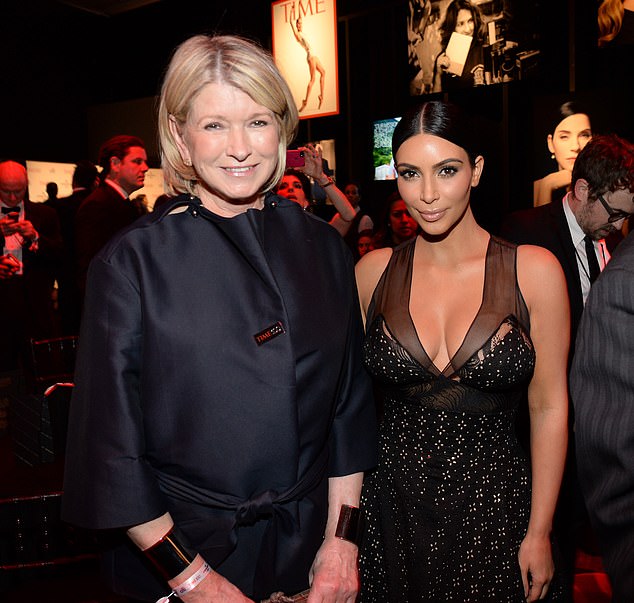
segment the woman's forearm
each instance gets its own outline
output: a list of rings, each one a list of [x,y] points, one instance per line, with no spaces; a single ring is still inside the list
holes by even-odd
[[[328,517],[325,533],[326,538],[334,536],[340,516],[342,505],[347,505],[358,508],[359,506],[363,477],[363,473],[356,473],[346,476],[329,478]]]
[[[530,442],[532,471],[532,488],[531,511],[528,532],[544,535],[550,534],[552,527],[552,522],[561,484],[565,462],[567,446],[567,424],[566,413],[553,409],[546,411],[531,412]]]
[[[316,179],[317,184],[323,188],[328,198],[336,209],[344,221],[350,222],[355,218],[357,211],[348,200],[344,193],[337,186],[332,179],[324,174],[321,177]]]

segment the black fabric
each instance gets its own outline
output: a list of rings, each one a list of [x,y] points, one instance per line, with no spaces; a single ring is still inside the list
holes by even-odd
[[[421,344],[409,311],[415,241],[410,241],[396,248],[372,298],[363,358],[384,400],[385,415],[380,427],[380,465],[365,479],[362,500],[367,527],[360,553],[362,603],[410,602],[525,601],[517,554],[528,525],[531,491],[529,464],[513,430],[514,414],[534,369],[535,355],[530,337],[529,314],[516,281],[515,246],[492,237],[487,253],[484,290],[481,306],[461,346],[444,369],[435,366]],[[416,291],[417,295],[434,295],[426,291]],[[551,594],[559,589],[554,582]]]
[[[87,273],[90,262],[97,253],[116,233],[133,223],[140,215],[137,207],[128,199],[124,199],[121,194],[106,182],[102,182],[100,186],[88,195],[81,203],[75,214],[75,230],[74,234],[75,248],[76,276],[81,296],[85,293]]]
[[[90,266],[71,411],[62,513],[66,520],[89,528],[120,528],[146,522],[169,511],[195,550],[251,597],[267,598],[273,591],[296,592],[307,588],[309,568],[322,541],[326,521],[328,478],[363,471],[376,463],[375,416],[368,377],[361,363],[362,328],[352,258],[336,230],[290,201],[270,195],[263,210],[250,210],[229,220],[210,213],[193,197],[181,195],[119,233],[102,249]],[[285,332],[259,345],[253,336],[279,321]],[[123,564],[115,558],[110,564],[120,581]],[[118,583],[119,592],[132,592],[135,586]],[[145,595],[149,600],[157,593],[149,589]]]
[[[556,256],[562,267],[566,280],[571,313],[571,341],[569,357],[569,362],[571,361],[577,329],[583,309],[583,301],[578,264],[574,246],[564,211],[563,201],[511,213],[504,219],[500,231],[500,237],[519,245],[530,244],[546,248]],[[604,240],[610,254],[623,238],[622,232],[615,230]]]
[[[56,264],[60,261],[63,250],[63,245],[58,218],[54,210],[39,203],[24,201],[24,219],[30,221],[37,232],[39,237],[37,251],[31,250],[26,246],[22,248],[23,275],[0,280],[0,315],[17,312],[19,319],[3,322],[3,343],[0,347],[0,371],[13,370],[20,365],[29,366],[28,344],[31,338],[42,339],[58,336],[56,327],[52,297]],[[4,237],[0,236],[0,242],[4,243]]]
[[[91,191],[87,189],[80,189],[75,191],[69,196],[49,201],[45,204],[56,211],[59,219],[64,246],[64,253],[61,261],[56,264],[56,278],[58,285],[58,303],[62,334],[67,335],[77,335],[79,331],[82,295],[79,286],[77,271],[75,232],[75,219],[78,208]]]
[[[570,377],[570,387],[576,412],[577,456],[580,480],[592,524],[596,532],[604,564],[612,585],[612,603],[630,603],[634,594],[634,473],[631,468],[634,456],[634,373],[632,366],[634,351],[634,236],[630,233],[613,255],[601,276],[591,289],[579,329],[578,341]]]
[[[501,235],[506,239],[518,244],[530,244],[544,247],[553,253],[561,265],[565,276],[570,305],[571,333],[568,361],[568,372],[572,363],[577,331],[584,307],[581,285],[579,264],[577,260],[577,252],[571,236],[562,201],[512,213],[503,221]],[[576,552],[578,548],[586,548],[591,553],[595,547],[590,538],[583,535],[590,532],[577,474],[575,455],[575,410],[571,402],[568,411],[569,426],[568,439],[568,454],[554,524],[554,532],[558,538],[571,584],[574,570]],[[604,239],[608,250],[612,254],[623,239],[622,232],[615,230]],[[527,421],[520,421],[519,429],[525,433],[528,429]]]
[[[594,241],[590,236],[586,235],[584,238],[585,249],[587,258],[589,279],[592,284],[596,279],[600,273],[600,269],[594,245]]]

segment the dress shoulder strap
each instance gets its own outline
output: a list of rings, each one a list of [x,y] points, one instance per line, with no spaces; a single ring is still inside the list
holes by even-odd
[[[411,285],[413,257],[415,248],[415,237],[393,249],[392,255],[374,291],[368,310],[366,324],[371,324],[375,317],[399,307],[408,308]]]
[[[452,360],[453,367],[461,367],[491,336],[505,319],[513,315],[523,328],[528,332],[530,327],[528,310],[521,294],[517,280],[516,265],[517,245],[491,235],[486,257],[484,286],[482,303],[478,313],[461,346]]]
[[[499,299],[504,301],[500,308],[505,308],[509,314],[513,314],[527,331],[530,326],[530,316],[525,302],[520,290],[517,278],[517,245],[500,238],[492,236],[487,262],[484,302],[497,303]]]

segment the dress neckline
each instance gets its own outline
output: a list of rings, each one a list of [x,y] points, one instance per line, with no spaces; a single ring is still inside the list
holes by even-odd
[[[423,356],[426,360],[426,368],[435,375],[450,378],[454,377],[461,367],[459,366],[455,367],[453,363],[456,358],[462,351],[477,323],[483,308],[486,297],[487,279],[491,246],[493,238],[489,235],[485,257],[485,272],[482,287],[480,304],[461,341],[459,346],[449,359],[445,367],[441,370],[430,357],[422,343],[411,314],[410,305],[412,289],[415,244],[412,253],[412,260],[409,264],[408,284],[409,284],[406,308],[407,316],[409,322],[417,344]]]

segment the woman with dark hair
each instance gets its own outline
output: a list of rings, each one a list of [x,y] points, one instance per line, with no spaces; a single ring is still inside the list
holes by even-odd
[[[357,261],[367,253],[375,249],[374,232],[370,229],[358,231],[356,239],[356,245],[353,251],[354,256]]]
[[[304,210],[311,211],[311,196],[312,196],[310,179],[302,172],[293,168],[287,168],[282,178],[276,188],[277,194],[298,203]]]
[[[415,237],[419,229],[414,219],[408,211],[406,205],[398,191],[394,191],[387,199],[382,209],[379,221],[379,228],[376,234],[374,244],[376,248],[387,247],[396,247],[405,241]]]
[[[283,176],[276,188],[277,194],[293,201],[298,204],[306,211],[313,213],[313,199],[311,179],[325,191],[328,198],[337,211],[328,223],[345,238],[356,215],[356,210],[351,204],[346,196],[336,185],[333,179],[325,173],[321,149],[313,144],[309,144],[299,148],[304,154],[305,166],[298,168],[286,168]]]
[[[588,111],[578,103],[574,101],[567,101],[557,107],[550,121],[549,132],[547,136],[547,145],[553,159],[557,162],[557,170],[534,182],[533,193],[533,203],[535,207],[563,199],[570,185],[573,166],[578,154],[592,137],[591,123]]]
[[[569,325],[565,280],[557,259],[544,248],[514,245],[490,235],[476,223],[470,205],[471,189],[479,184],[485,161],[471,141],[473,125],[455,106],[436,101],[424,103],[404,116],[395,129],[392,146],[397,167],[399,192],[422,232],[397,248],[371,251],[356,264],[357,281],[366,330],[364,361],[373,379],[383,413],[379,443],[379,465],[365,479],[362,496],[367,528],[360,552],[361,602],[530,601],[557,596],[550,533],[566,454],[567,420],[566,365]],[[515,412],[528,387],[531,424],[530,462],[513,431]]]
[[[484,84],[484,66],[483,51],[484,29],[478,7],[467,0],[453,0],[447,7],[444,20],[441,29],[441,46],[443,50],[437,55],[435,67],[434,91],[438,92]],[[469,50],[461,75],[452,74],[448,70],[451,64],[451,58],[445,53],[454,32],[472,38]]]

